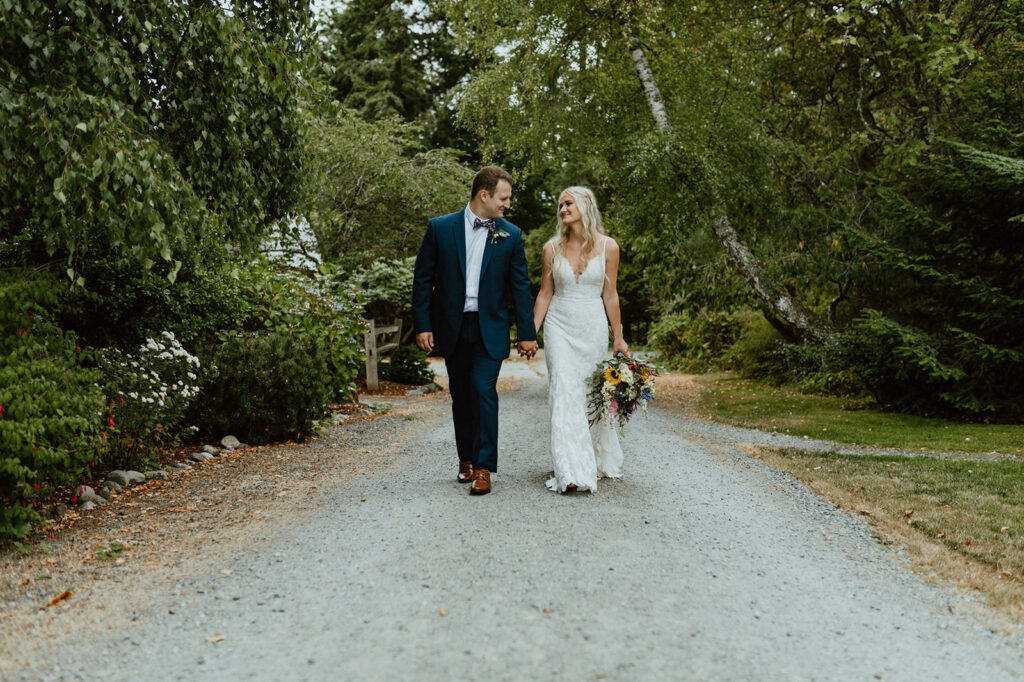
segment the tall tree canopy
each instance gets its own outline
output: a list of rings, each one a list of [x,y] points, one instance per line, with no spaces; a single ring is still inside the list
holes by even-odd
[[[761,278],[756,299],[774,321],[799,336],[809,334],[851,365],[881,400],[921,410],[947,409],[974,414],[1020,410],[1014,399],[1024,388],[1024,347],[1015,324],[1024,296],[1020,274],[1021,157],[1024,2],[1013,0],[998,2],[772,2],[746,6],[718,3],[512,1],[474,0],[447,4],[452,23],[487,61],[462,95],[464,121],[484,135],[490,145],[539,165],[560,165],[571,157],[591,157],[588,180],[608,189],[611,219],[626,237],[652,298],[673,306],[726,308],[743,300],[734,272]],[[818,315],[807,325],[785,312],[790,303]],[[711,235],[727,246],[728,267]]]
[[[93,259],[132,260],[148,269],[157,266],[173,280],[184,260],[196,252],[195,245],[213,232],[243,248],[256,242],[273,222],[288,212],[298,186],[299,122],[295,106],[299,60],[310,22],[308,0],[216,3],[209,0],[21,0],[5,3],[0,30],[0,150],[0,259],[36,263],[65,258],[68,274],[77,277]]]
[[[325,60],[331,71],[329,78],[336,98],[369,121],[395,117],[420,126],[426,142],[434,147],[450,147],[459,149],[471,157],[476,155],[476,140],[454,124],[454,107],[449,95],[452,88],[466,77],[474,63],[471,52],[457,48],[445,17],[435,9],[436,1],[388,0],[353,0],[328,16],[322,35]]]

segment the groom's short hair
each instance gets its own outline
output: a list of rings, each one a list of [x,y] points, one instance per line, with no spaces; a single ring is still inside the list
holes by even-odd
[[[484,167],[477,172],[473,181],[471,195],[471,199],[475,198],[480,191],[486,189],[492,196],[496,190],[499,180],[505,180],[511,187],[513,184],[513,179],[510,173],[497,166],[490,165]]]

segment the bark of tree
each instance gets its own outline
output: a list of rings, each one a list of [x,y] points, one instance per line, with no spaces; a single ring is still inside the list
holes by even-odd
[[[741,239],[724,213],[716,205],[707,209],[715,234],[730,259],[758,297],[776,319],[790,325],[802,335],[809,336],[822,343],[829,343],[835,340],[836,330],[832,325],[805,307],[767,277],[754,255]],[[653,118],[660,132],[670,134],[672,129],[660,90],[642,45],[636,36],[626,33],[626,39],[629,53]]]

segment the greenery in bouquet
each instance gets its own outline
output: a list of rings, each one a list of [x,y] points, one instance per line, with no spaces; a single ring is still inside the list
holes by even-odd
[[[149,338],[132,354],[113,349],[105,350],[99,364],[107,379],[106,393],[109,397],[111,414],[108,424],[110,452],[110,463],[120,466],[134,466],[146,464],[156,449],[177,444],[182,433],[180,425],[187,409],[199,392],[200,359],[183,348],[172,331],[164,331],[156,338]]]
[[[646,416],[647,402],[655,397],[654,377],[658,374],[656,367],[648,363],[619,354],[614,358],[600,362],[591,376],[589,384],[588,401],[588,416],[591,427],[602,420],[611,427],[614,423],[621,430],[633,415],[640,409]]]

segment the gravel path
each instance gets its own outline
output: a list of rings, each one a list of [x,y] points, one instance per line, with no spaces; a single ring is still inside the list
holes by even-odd
[[[902,566],[898,551],[876,544],[864,524],[736,449],[737,435],[727,428],[654,408],[650,420],[633,427],[626,444],[626,478],[602,483],[598,493],[560,496],[548,492],[546,383],[541,377],[508,381],[501,397],[501,455],[492,495],[472,497],[456,481],[448,401],[441,395],[406,400],[416,415],[391,414],[377,420],[406,435],[379,444],[378,464],[361,475],[319,481],[315,499],[274,526],[248,536],[245,524],[224,531],[245,542],[199,555],[176,576],[135,597],[136,620],[107,630],[82,624],[74,636],[42,645],[31,668],[21,664],[0,675],[3,679],[260,680],[346,679],[431,680],[613,679],[622,680],[1015,680],[1024,677],[1022,636],[993,630],[991,613],[957,590],[926,583]]]

